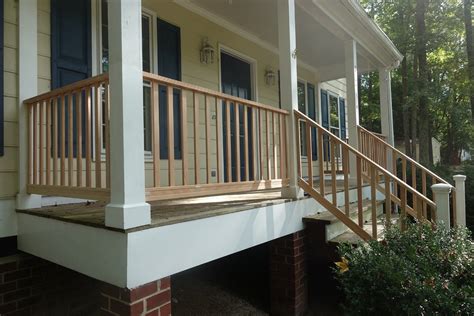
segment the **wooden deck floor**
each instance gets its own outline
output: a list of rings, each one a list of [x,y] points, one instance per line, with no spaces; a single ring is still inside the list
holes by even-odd
[[[222,215],[251,209],[260,207],[288,202],[289,200],[281,198],[281,189],[264,190],[233,194],[209,196],[205,197],[150,202],[152,218],[151,225],[141,227],[128,231],[139,230],[159,226],[167,225],[209,217]],[[51,206],[17,212],[39,216],[91,226],[105,228],[105,203],[98,202],[94,203],[85,203],[71,204],[56,206]]]

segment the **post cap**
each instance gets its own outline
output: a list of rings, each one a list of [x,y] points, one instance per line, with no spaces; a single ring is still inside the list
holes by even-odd
[[[432,191],[436,193],[450,193],[451,189],[451,186],[447,184],[442,183],[438,183],[431,186]]]
[[[465,181],[467,177],[464,175],[454,175],[453,177],[454,181]]]

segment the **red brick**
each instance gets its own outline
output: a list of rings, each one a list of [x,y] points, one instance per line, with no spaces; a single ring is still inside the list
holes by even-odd
[[[100,296],[100,307],[108,310],[110,308],[109,301],[109,297],[105,296],[102,293]]]
[[[29,308],[28,306],[27,308],[19,310],[9,313],[5,314],[5,316],[30,316],[32,315],[30,306]]]
[[[40,302],[41,298],[40,294],[35,296],[32,296],[22,300],[18,301],[18,308],[21,308],[34,305]]]
[[[153,282],[148,283],[136,288],[130,290],[130,297],[128,298],[130,302],[134,302],[140,299],[144,298],[153,294],[157,292],[158,288],[157,281],[153,281]]]
[[[116,298],[120,298],[120,293],[121,289],[119,287],[103,282],[100,286],[100,291],[105,294],[112,297]]]
[[[21,299],[27,298],[30,294],[30,289],[28,288],[24,289],[22,289],[11,292],[4,294],[4,301],[5,303],[15,301]]]
[[[170,316],[171,314],[171,303],[169,303],[165,305],[161,307],[160,308],[160,316]]]
[[[162,292],[151,297],[147,299],[147,310],[151,310],[164,304],[170,302],[171,298],[171,291],[169,290],[164,291],[166,292]]]
[[[121,316],[129,316],[140,315],[142,314],[144,310],[143,301],[140,301],[132,305],[111,298],[110,303],[110,311],[116,313]]]
[[[169,289],[171,286],[171,278],[169,277],[167,277],[160,280],[160,290],[162,290]]]
[[[147,313],[146,316],[159,316],[159,309],[156,309],[152,311]]]
[[[0,294],[6,293],[11,291],[16,290],[17,286],[16,287],[16,282],[9,282],[11,283],[0,284]]]
[[[17,263],[15,262],[12,262],[8,263],[0,264],[0,273],[2,273],[12,271],[17,269]]]
[[[30,271],[31,273],[30,269],[23,269],[25,270],[20,270],[12,272],[6,273],[4,276],[4,282],[14,281],[14,280],[26,278],[30,276],[31,275]]]
[[[115,316],[117,315],[109,311],[101,309],[100,311],[100,315],[103,316]]]
[[[3,315],[9,312],[16,310],[16,303],[8,303],[10,304],[6,304],[0,305],[0,315]]]

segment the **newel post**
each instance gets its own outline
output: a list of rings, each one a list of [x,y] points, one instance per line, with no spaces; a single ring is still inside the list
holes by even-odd
[[[456,210],[455,208],[456,216],[456,223],[454,223],[458,226],[466,226],[466,215],[465,192],[465,184],[466,176],[464,175],[454,175],[453,178],[455,182],[456,194]]]
[[[449,197],[451,190],[451,186],[443,183],[438,183],[440,184],[435,184],[431,186],[433,194],[434,201],[437,207],[436,214],[437,222],[447,228],[450,228],[450,201]]]

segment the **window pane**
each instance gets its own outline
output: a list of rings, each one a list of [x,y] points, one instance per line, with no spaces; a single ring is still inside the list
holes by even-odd
[[[301,82],[298,82],[298,110],[303,113],[306,113],[306,97],[305,84]]]
[[[152,149],[151,142],[151,90],[150,86],[146,83],[144,83],[143,92],[143,106],[144,128],[144,150],[147,151],[151,151]]]
[[[151,55],[150,48],[151,50],[150,37],[150,20],[148,16],[142,16],[142,57],[143,61],[142,63],[143,67],[143,71],[150,72],[151,70]]]
[[[330,96],[330,123],[331,127],[338,128],[339,128],[339,119],[338,102],[338,98],[334,96]]]
[[[102,71],[104,72],[108,72],[109,64],[109,59],[108,38],[108,5],[106,0],[102,0],[101,5],[101,16],[102,22],[101,20],[102,26],[101,24],[102,37],[101,42],[102,40],[102,58],[101,62],[102,66]]]

